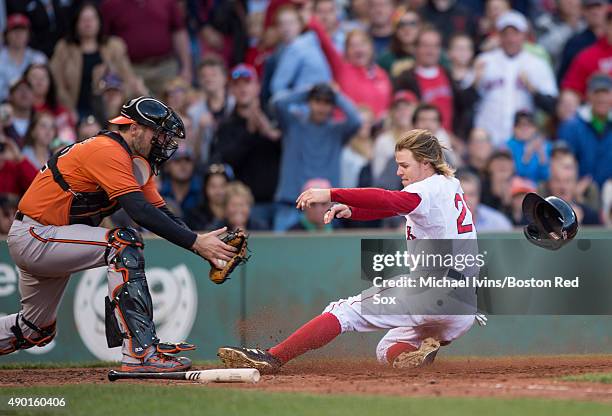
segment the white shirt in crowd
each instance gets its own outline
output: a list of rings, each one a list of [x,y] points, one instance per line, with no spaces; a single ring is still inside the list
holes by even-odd
[[[34,64],[45,64],[47,60],[46,56],[41,52],[28,47],[25,51],[23,62],[18,63],[13,60],[8,52],[8,49],[4,48],[0,50],[0,101],[4,100],[8,97],[11,84],[20,78],[29,65]]]
[[[543,59],[523,49],[520,53],[512,57],[505,54],[500,47],[492,51],[483,54],[477,59],[484,62],[484,68],[483,73],[479,81],[478,88],[481,98],[476,110],[475,121],[475,126],[485,129],[491,136],[493,144],[497,147],[502,146],[511,136],[514,117],[516,112],[521,110],[534,111],[534,98],[520,80],[519,75],[524,73],[532,86],[539,92],[546,95],[557,96],[558,91],[553,71],[548,63]]]

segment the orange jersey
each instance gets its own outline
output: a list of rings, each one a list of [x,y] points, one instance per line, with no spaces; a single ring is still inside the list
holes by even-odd
[[[131,156],[125,148],[117,141],[104,135],[98,135],[70,147],[59,157],[56,165],[73,192],[100,192],[108,197],[108,204],[95,212],[79,212],[79,216],[87,217],[102,214],[102,218],[118,209],[116,198],[129,192],[142,191],[146,200],[158,208],[166,204],[157,190],[148,162],[142,163],[143,159],[138,156]],[[44,167],[37,175],[19,203],[18,210],[44,225],[67,225],[75,222],[73,204],[81,202],[71,192],[63,190],[53,177],[51,169]],[[148,172],[144,174],[140,171],[134,171],[135,165],[146,166]],[[140,184],[137,177],[144,183]]]

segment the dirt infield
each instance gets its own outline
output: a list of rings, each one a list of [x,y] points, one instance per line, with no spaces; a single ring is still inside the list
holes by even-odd
[[[236,384],[232,387],[260,390],[284,392],[303,392],[325,394],[359,394],[405,396],[501,397],[510,398],[521,397],[588,400],[603,402],[612,402],[612,385],[593,383],[559,381],[562,376],[589,373],[612,372],[612,356],[556,356],[552,357],[461,358],[440,359],[428,368],[405,371],[382,367],[370,360],[333,361],[327,360],[310,361],[302,360],[287,366],[279,374],[263,376],[261,381],[255,385]],[[84,369],[61,369],[0,370],[0,388],[11,386],[41,386],[92,383],[108,383],[106,376],[108,369],[100,368]],[[160,384],[179,384],[188,382],[164,382]],[[212,388],[228,385],[210,384]]]

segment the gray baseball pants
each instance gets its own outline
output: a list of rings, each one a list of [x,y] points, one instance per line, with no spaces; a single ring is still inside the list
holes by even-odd
[[[19,289],[21,297],[21,314],[26,320],[40,328],[54,326],[59,306],[71,274],[77,272],[106,265],[105,253],[108,247],[107,236],[109,229],[84,225],[48,226],[43,225],[26,216],[20,221],[14,221],[8,235],[9,251],[19,270]],[[17,313],[0,317],[0,351],[10,351],[15,336],[10,328],[16,323]],[[109,266],[107,271],[109,298],[115,288],[124,282],[122,274]],[[18,320],[19,326],[25,338],[36,340],[40,337],[36,331]],[[131,357],[127,341],[123,340],[124,362],[135,362],[135,358]],[[109,264],[117,250],[112,248],[108,256]],[[120,331],[127,332],[119,318]]]

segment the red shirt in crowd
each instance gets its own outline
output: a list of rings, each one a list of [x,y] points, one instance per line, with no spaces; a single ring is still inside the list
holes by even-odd
[[[0,161],[0,193],[7,193],[14,194],[20,197],[24,194],[34,179],[38,171],[25,157],[20,162],[8,161]]]
[[[595,73],[601,72],[612,76],[612,46],[604,36],[598,40],[595,44],[583,50],[574,58],[561,84],[562,89],[570,89],[584,95],[586,91],[586,85],[590,77]]]
[[[392,92],[392,86],[386,71],[374,63],[368,67],[362,67],[354,65],[345,60],[343,56],[337,51],[329,36],[317,20],[313,19],[309,25],[309,28],[315,31],[318,36],[323,50],[331,67],[334,79],[338,84],[343,93],[347,95],[355,104],[369,107],[373,112],[376,118],[383,117],[391,104]]]
[[[418,83],[422,101],[436,106],[440,111],[442,115],[442,124],[447,131],[452,131],[453,111],[453,93],[451,83],[442,67],[438,67],[422,71],[418,67],[415,71],[416,79]],[[427,74],[424,72],[431,72],[431,74]]]
[[[184,16],[177,0],[126,1],[122,0],[103,0],[100,7],[104,22],[104,29],[107,34],[121,37],[126,42],[129,58],[134,63],[141,63],[151,59],[170,57],[174,52],[172,34],[185,28]]]

